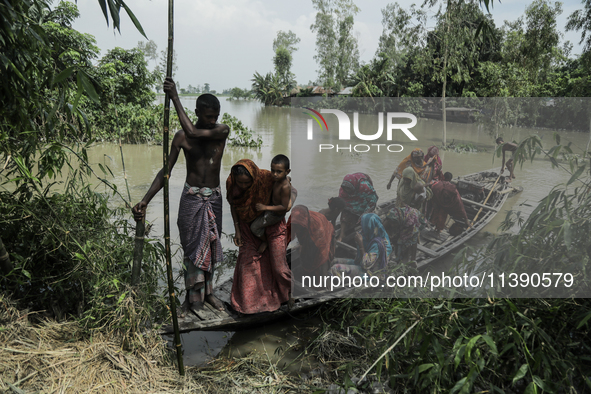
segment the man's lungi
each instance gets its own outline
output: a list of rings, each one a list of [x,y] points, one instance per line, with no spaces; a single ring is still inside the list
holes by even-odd
[[[187,299],[189,303],[200,302],[204,301],[205,296],[212,293],[212,280],[215,266],[223,261],[222,247],[220,238],[222,229],[222,200],[220,187],[213,189],[192,187],[186,183],[181,196],[178,218],[177,222],[184,254],[184,268],[185,284],[187,292]]]

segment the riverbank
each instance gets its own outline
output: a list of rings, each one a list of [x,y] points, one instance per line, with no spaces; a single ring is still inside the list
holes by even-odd
[[[19,311],[6,297],[0,296],[0,389],[7,393],[28,393],[32,392],[55,393],[67,392],[136,393],[154,393],[158,392],[175,393],[308,393],[323,388],[332,388],[334,393],[338,386],[329,380],[328,370],[321,368],[302,374],[286,367],[279,351],[272,354],[255,352],[235,357],[229,355],[220,357],[201,367],[185,367],[185,376],[180,376],[176,366],[173,351],[162,338],[155,334],[134,335],[132,348],[125,345],[120,337],[104,330],[89,332],[81,328],[77,321],[58,322],[42,318],[39,312]],[[333,345],[347,343],[334,335],[324,335],[318,346],[322,349],[336,349]]]

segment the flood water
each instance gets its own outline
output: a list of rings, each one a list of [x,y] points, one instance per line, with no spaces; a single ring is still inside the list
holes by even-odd
[[[362,171],[370,174],[381,203],[395,197],[396,182],[390,191],[385,188],[397,164],[417,146],[425,151],[430,145],[441,145],[442,121],[421,118],[412,131],[419,140],[405,143],[403,152],[391,155],[391,165],[374,165],[359,155],[345,153],[339,163],[326,162],[313,164],[315,168],[322,168],[323,188],[314,191],[314,196],[299,194],[297,203],[307,205],[314,210],[325,208],[328,198],[338,195],[340,184],[345,174]],[[221,186],[225,197],[225,181],[233,164],[241,158],[252,159],[260,168],[269,169],[271,160],[274,155],[282,153],[290,157],[290,108],[263,107],[258,101],[231,101],[221,98],[221,111],[234,115],[263,139],[263,147],[259,149],[226,147],[222,165]],[[454,177],[500,166],[500,158],[492,158],[495,147],[494,138],[474,124],[447,123],[447,141],[466,144],[471,143],[483,151],[476,153],[439,152],[443,162],[443,170],[452,172]],[[528,215],[539,201],[555,186],[568,180],[569,176],[562,169],[552,169],[550,162],[539,155],[535,160],[515,169],[516,178],[512,185],[523,187],[523,192],[509,199],[502,210],[519,210]],[[123,150],[132,203],[139,202],[162,166],[162,146],[145,145],[124,145]],[[182,335],[185,363],[189,365],[199,364],[218,354],[232,336],[232,333],[208,333],[197,332]],[[185,162],[182,154],[172,173],[170,183],[170,212],[173,264],[177,267],[182,258],[178,230],[176,224],[180,194],[185,180]],[[122,191],[126,190],[118,144],[105,143],[97,145],[89,151],[89,160],[99,172],[98,163],[107,164],[115,175],[115,179],[109,179]],[[154,198],[147,209],[147,221],[153,224],[151,237],[161,237],[163,233],[163,193],[159,192]],[[498,130],[506,141],[519,141],[533,134],[539,135],[547,148],[553,146],[552,131],[515,128]],[[267,331],[260,335],[255,331],[240,334],[238,345],[234,339],[231,347],[240,349],[241,354],[253,349],[260,349],[260,344],[265,342],[261,336],[275,335]],[[563,144],[572,142],[573,147],[581,152],[587,144],[588,133],[560,132]],[[486,233],[495,233],[505,215],[502,211],[485,229],[470,241],[474,247],[485,243]],[[224,198],[223,232],[230,234],[234,232],[229,206]],[[321,176],[313,172],[307,174],[292,173],[294,186],[298,187],[297,180]],[[182,97],[183,106],[192,109],[195,105],[195,98]],[[376,130],[371,120],[360,117],[360,129],[368,121],[368,130]],[[222,243],[227,249],[234,246],[226,237]],[[219,278],[220,282],[229,277],[233,272],[226,272]],[[281,338],[281,324],[276,335]],[[298,163],[292,163],[292,168],[298,168]]]

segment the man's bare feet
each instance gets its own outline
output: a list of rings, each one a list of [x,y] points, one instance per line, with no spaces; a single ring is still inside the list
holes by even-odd
[[[222,302],[216,297],[212,294],[210,294],[205,296],[205,301],[209,303],[211,305],[216,309],[217,309],[224,312],[225,308]]]
[[[179,311],[178,309],[177,311],[177,317],[180,318],[185,318],[188,314],[190,310],[191,306],[191,305],[186,299],[181,306]]]
[[[265,251],[268,245],[267,246],[267,242],[263,241],[259,247],[258,249],[258,253],[261,254]]]

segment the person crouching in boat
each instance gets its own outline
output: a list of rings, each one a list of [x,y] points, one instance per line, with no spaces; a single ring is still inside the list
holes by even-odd
[[[407,205],[405,206],[391,208],[384,220],[384,227],[391,241],[395,246],[395,254],[397,259],[401,262],[416,261],[417,246],[419,239],[419,233],[427,224],[425,217],[416,209]]]
[[[341,185],[339,192],[339,197],[344,200],[346,205],[341,214],[341,229],[336,241],[342,241],[345,236],[359,223],[360,216],[365,213],[370,213],[375,210],[378,199],[372,180],[369,175],[362,173],[353,173],[345,176]]]
[[[274,179],[271,171],[259,169],[252,160],[244,159],[237,162],[232,168],[226,183],[227,199],[230,205],[235,228],[234,242],[239,248],[239,254],[235,269],[231,295],[231,304],[236,311],[245,314],[276,311],[285,302],[291,302],[291,271],[288,266],[285,253],[288,241],[286,221],[282,219],[279,223],[266,227],[266,232],[268,248],[261,253],[257,252],[263,241],[254,235],[250,226],[259,214],[256,209],[256,204],[260,202],[270,203]]]
[[[336,225],[336,221],[338,217],[342,212],[345,209],[346,205],[345,201],[339,197],[333,197],[328,200],[328,208],[325,208],[319,211],[319,213],[325,216],[327,220],[331,222],[334,227]]]
[[[453,175],[449,172],[445,172],[443,181],[437,181],[430,186],[433,193],[433,197],[429,203],[432,208],[430,218],[430,222],[435,225],[437,232],[439,232],[445,228],[448,214],[455,218],[461,218],[464,222],[464,226],[472,227],[468,218],[460,195],[455,185],[451,182]]]
[[[332,261],[334,257],[335,248],[334,229],[332,223],[328,221],[326,217],[318,212],[310,211],[305,205],[297,205],[293,209],[287,224],[291,230],[294,237],[298,239],[299,247],[300,264],[292,267],[296,279],[301,275],[312,275],[323,276],[327,275]]]
[[[425,185],[413,168],[409,167],[402,172],[402,178],[398,184],[397,193],[396,205],[400,207],[407,205],[419,210],[422,211],[423,203],[428,200],[431,199],[432,195],[431,189]]]
[[[355,259],[349,259],[337,258],[333,260],[333,265],[331,269],[332,275],[339,276],[361,276],[366,273],[373,276],[384,276],[387,266],[388,259],[392,251],[390,239],[383,226],[379,216],[373,213],[369,213],[361,216],[361,233],[357,233],[355,237],[355,241],[357,245],[357,255]]]

